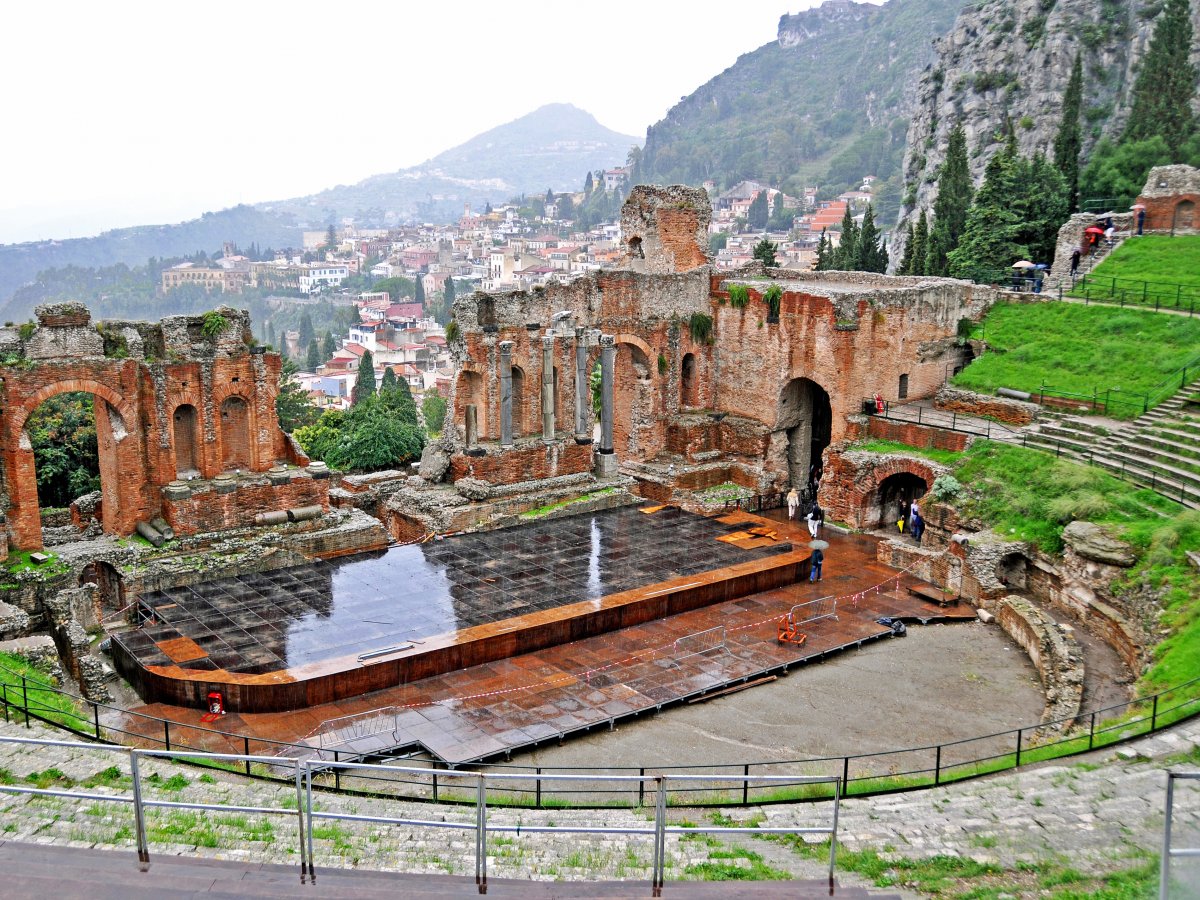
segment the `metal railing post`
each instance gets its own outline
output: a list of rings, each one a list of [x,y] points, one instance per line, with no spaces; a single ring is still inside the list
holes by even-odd
[[[138,750],[130,748],[130,766],[133,792],[135,828],[139,867],[142,871],[146,871],[149,859],[140,776]]]
[[[304,769],[304,764],[300,759],[296,759],[295,767],[296,810],[300,857],[300,884],[306,883],[307,865],[304,794],[302,780],[302,773]]]
[[[164,719],[163,721],[164,729],[164,749],[168,751],[171,749],[169,727],[169,721]]]
[[[335,784],[335,789],[341,791],[341,770],[340,766],[335,766],[334,770]],[[334,762],[336,763],[340,762],[340,756],[339,751],[334,750]]]
[[[654,845],[652,871],[652,897],[661,897],[665,878],[665,847],[666,803],[665,776],[655,776],[656,800],[656,806],[654,832]]]
[[[645,771],[645,767],[639,768],[639,775],[640,779],[638,787],[638,806],[640,807],[644,806]]]
[[[742,805],[748,805],[749,772],[749,763],[743,765],[743,782]]]
[[[95,738],[98,742],[101,737],[98,708],[98,704],[94,701],[92,701],[93,715],[95,734]]]
[[[1022,744],[1023,730],[1019,728],[1017,731],[1017,738],[1015,762],[1014,768],[1019,768],[1021,764]]]
[[[1155,694],[1152,701],[1152,713],[1150,729],[1151,733],[1156,730],[1157,712],[1159,694]]]
[[[26,727],[30,727],[30,721],[28,695],[26,676],[22,674],[22,685],[23,705],[25,716],[25,721]]]
[[[1095,732],[1096,716],[1095,710],[1091,714],[1090,721],[1088,745],[1089,751],[1093,749]]]
[[[935,765],[935,779],[934,783],[937,787],[940,783],[940,776],[942,753],[942,745],[939,744],[936,748]]]
[[[249,737],[245,735],[244,740],[244,754],[247,758],[245,761],[245,772],[248,777],[251,775],[251,763],[249,759],[250,754]]]
[[[438,803],[438,763],[436,759],[433,763],[432,790],[432,796],[433,802]]]
[[[477,881],[479,894],[487,894],[487,850],[486,846],[487,828],[486,776],[481,772],[478,777],[477,794],[477,844],[478,848],[477,865]]]
[[[304,762],[305,774],[305,814],[307,821],[306,836],[308,851],[308,867],[310,883],[316,884],[313,837],[312,767],[312,761],[308,760]]]
[[[0,683],[0,697],[2,700],[4,719],[6,723],[10,722],[9,717],[7,691],[7,682],[4,683]]]
[[[842,781],[842,796],[847,797],[848,795],[848,787],[849,779],[848,775],[849,771],[849,758],[848,756],[844,758]]]
[[[830,837],[830,845],[829,868],[828,876],[830,893],[832,896],[834,889],[834,875],[836,862],[837,842],[837,836],[839,823],[840,805],[839,791],[835,790],[834,801],[833,819]]]
[[[542,782],[541,778],[542,770],[540,766],[536,770],[537,777],[536,782],[535,808],[541,809],[542,804]]]
[[[1168,900],[1169,896],[1171,831],[1173,812],[1173,803],[1174,781],[1172,773],[1167,772],[1167,782],[1163,850],[1161,854],[1159,900]]]

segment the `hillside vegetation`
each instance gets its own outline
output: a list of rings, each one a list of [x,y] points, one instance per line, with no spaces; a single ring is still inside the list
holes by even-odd
[[[725,188],[743,179],[765,179],[795,195],[808,183],[818,183],[834,195],[870,174],[886,181],[899,174],[907,126],[904,94],[907,84],[929,62],[931,41],[951,26],[962,0],[892,0],[881,7],[853,3],[845,10],[816,9],[781,19],[779,39],[739,58],[735,64],[674,106],[663,120],[648,130],[642,163],[643,182],[698,184],[709,177]],[[887,187],[895,196],[877,216],[882,222],[893,218],[899,199],[895,181]]]
[[[952,380],[956,386],[989,393],[1002,386],[1037,393],[1044,383],[1047,389],[1084,395],[1117,392],[1108,414],[1120,418],[1134,418],[1142,412],[1141,397],[1159,387],[1164,380],[1200,353],[1200,320],[1132,309],[1047,302],[1034,304],[1002,303],[993,308],[973,334],[987,342],[989,349]],[[1116,395],[1125,398],[1128,404],[1117,404]]]
[[[1185,285],[1189,287],[1200,288],[1200,235],[1144,235],[1125,241],[1100,263],[1088,276]]]

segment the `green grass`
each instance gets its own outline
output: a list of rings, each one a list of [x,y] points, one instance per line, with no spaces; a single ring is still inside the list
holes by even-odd
[[[1105,307],[1054,303],[1032,304],[1003,303],[995,306],[974,334],[983,336],[993,350],[976,360],[952,380],[955,386],[989,393],[1002,386],[1037,393],[1045,383],[1047,390],[1087,396],[1107,394],[1111,402],[1107,415],[1117,418],[1133,418],[1142,413],[1142,396],[1152,392],[1151,405],[1167,398],[1174,390],[1160,387],[1163,381],[1200,353],[1200,319]]]
[[[1144,235],[1135,239],[1127,240],[1102,261],[1090,274],[1098,277],[1136,280],[1164,284],[1179,284],[1200,289],[1200,235]]]
[[[848,451],[870,452],[884,454],[895,453],[920,456],[945,465],[950,465],[962,458],[963,452],[945,450],[929,447],[925,448],[908,445],[900,442],[880,439],[873,439],[855,443],[847,447]]]
[[[754,881],[787,880],[791,878],[791,874],[767,865],[760,854],[738,847],[717,847],[710,850],[707,861],[687,865],[683,870],[685,875],[699,880],[710,881]]]
[[[583,503],[615,492],[616,488],[606,488],[577,497],[563,500],[525,511],[518,517],[523,520],[535,520],[555,511],[577,504]]]
[[[22,681],[24,675],[30,711],[44,718],[84,732],[92,728],[92,719],[83,712],[82,706],[69,696],[56,691],[48,674],[22,658],[11,654],[0,653],[0,684],[4,685],[4,693],[11,703],[22,704],[24,695]]]
[[[70,567],[62,562],[55,554],[44,551],[34,551],[14,550],[9,553],[6,565],[8,572],[13,575],[28,572],[39,572],[47,578],[51,578],[70,572]],[[31,558],[31,552],[42,552],[51,558],[40,564],[34,563]]]

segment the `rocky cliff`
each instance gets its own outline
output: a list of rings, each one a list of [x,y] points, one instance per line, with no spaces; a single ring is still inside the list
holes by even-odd
[[[1101,136],[1115,136],[1122,130],[1128,111],[1129,95],[1163,0],[984,0],[962,11],[950,31],[935,43],[936,59],[919,77],[909,126],[903,168],[905,188],[901,222],[931,208],[936,195],[937,171],[943,160],[950,131],[960,122],[964,127],[972,176],[978,185],[989,158],[1002,147],[1007,122],[1014,126],[1022,154],[1041,152],[1051,158],[1053,139],[1060,124],[1062,100],[1076,53],[1081,53],[1084,64],[1084,100],[1081,125],[1084,133],[1084,159]],[[1193,23],[1200,35],[1200,6],[1193,4]],[[893,243],[894,255],[903,251],[900,240]]]

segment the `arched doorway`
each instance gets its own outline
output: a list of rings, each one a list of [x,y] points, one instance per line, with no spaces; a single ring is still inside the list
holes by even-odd
[[[796,378],[788,382],[781,391],[776,418],[776,431],[785,431],[787,440],[787,466],[791,485],[798,487],[808,485],[811,474],[820,468],[821,456],[831,439],[832,413],[829,395],[821,386],[806,378]]]
[[[512,415],[513,437],[520,437],[529,433],[528,418],[528,412],[525,394],[525,374],[521,368],[515,365],[511,367],[512,383]]]
[[[694,408],[699,406],[699,381],[696,370],[696,359],[694,353],[686,353],[683,357],[681,367],[680,392],[680,404],[682,408]]]
[[[1004,585],[1013,590],[1025,590],[1027,586],[1030,563],[1028,557],[1018,551],[1003,556],[997,565],[997,579]]]
[[[80,585],[91,584],[96,586],[101,610],[114,611],[125,609],[125,588],[121,574],[109,562],[95,561],[87,565],[83,570],[80,577]]]
[[[884,478],[875,496],[878,504],[877,510],[864,510],[864,523],[868,528],[872,518],[878,527],[894,527],[907,505],[924,496],[929,486],[923,478],[915,474],[907,472],[900,472]]]
[[[173,415],[173,439],[177,477],[183,479],[199,475],[197,425],[198,419],[195,407],[190,404],[183,404],[177,407]]]
[[[251,469],[250,434],[250,415],[249,406],[243,398],[236,396],[230,396],[224,400],[221,406],[221,425],[222,461],[224,470]]]
[[[1174,231],[1189,231],[1194,230],[1195,226],[1194,222],[1195,216],[1195,203],[1190,200],[1184,200],[1175,205],[1174,211],[1172,229]]]
[[[466,406],[471,405],[475,406],[478,434],[478,440],[486,440],[489,436],[487,428],[487,410],[483,376],[478,372],[464,371],[460,374],[455,398],[457,407],[458,421],[463,430],[464,437],[466,432]]]

